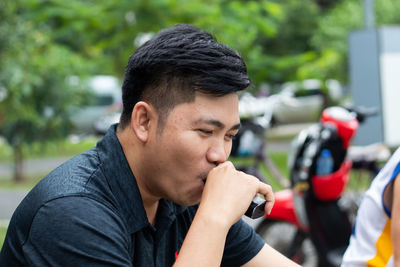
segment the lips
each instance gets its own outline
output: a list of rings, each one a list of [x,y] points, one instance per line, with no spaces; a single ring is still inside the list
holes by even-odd
[[[201,173],[198,177],[203,181],[204,185],[205,184],[208,176],[209,171]]]

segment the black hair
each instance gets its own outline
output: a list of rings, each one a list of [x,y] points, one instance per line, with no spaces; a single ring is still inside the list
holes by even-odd
[[[169,28],[162,30],[136,50],[130,57],[126,69],[122,89],[123,109],[120,121],[120,127],[124,128],[130,121],[133,108],[138,101],[149,101],[161,116],[161,120],[166,118],[169,111],[178,104],[194,101],[196,91],[217,96],[221,96],[247,88],[250,83],[245,63],[239,54],[225,45],[218,42],[211,34],[192,25],[184,24],[178,24]]]

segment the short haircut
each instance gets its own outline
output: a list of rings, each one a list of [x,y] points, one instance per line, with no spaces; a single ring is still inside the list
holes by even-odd
[[[178,24],[169,28],[162,30],[136,50],[130,57],[126,69],[122,89],[123,108],[119,127],[124,128],[130,123],[132,110],[137,102],[144,101],[151,103],[157,111],[160,118],[159,125],[162,125],[171,110],[178,104],[191,102],[195,100],[195,92],[220,96],[246,89],[250,83],[245,63],[239,54],[225,45],[218,42],[211,34],[192,25],[184,24]]]

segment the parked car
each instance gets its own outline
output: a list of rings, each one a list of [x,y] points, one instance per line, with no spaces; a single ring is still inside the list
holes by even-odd
[[[77,109],[72,112],[71,120],[74,128],[72,132],[79,134],[87,134],[94,133],[94,123],[101,118],[120,111],[122,103],[122,98],[120,82],[117,78],[112,76],[99,75],[91,78],[87,81],[88,88],[93,93],[88,104]]]
[[[121,114],[120,112],[116,112],[102,116],[95,121],[93,125],[94,130],[97,135],[104,135],[107,131],[109,127],[113,124],[118,123],[120,118]]]
[[[268,96],[254,97],[248,94],[243,95],[239,103],[239,109],[242,117],[258,115],[263,114],[263,120],[269,120],[269,125],[309,122],[317,122],[323,108],[331,102],[336,102],[340,100],[342,96],[342,88],[339,82],[335,80],[328,80],[324,87],[321,81],[313,79],[298,82],[290,82],[282,84],[280,92]],[[326,86],[327,90],[321,89]]]

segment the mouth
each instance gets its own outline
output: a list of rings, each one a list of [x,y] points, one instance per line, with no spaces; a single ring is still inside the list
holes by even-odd
[[[200,178],[202,180],[203,184],[205,184],[208,176],[209,171],[205,172],[203,172],[197,177]]]

